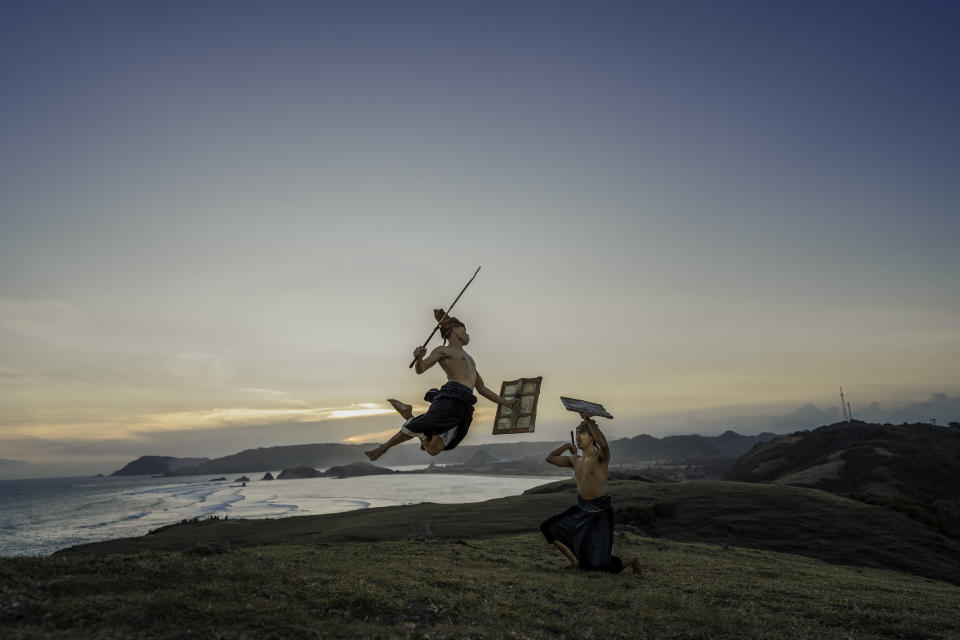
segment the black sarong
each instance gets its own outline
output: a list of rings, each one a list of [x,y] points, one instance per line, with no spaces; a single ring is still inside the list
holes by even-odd
[[[542,523],[540,528],[548,543],[552,543],[558,540],[571,550],[578,560],[580,569],[618,573],[624,568],[621,558],[612,555],[614,517],[609,495],[588,501],[578,495],[578,504],[560,514],[547,519]]]
[[[426,437],[441,436],[445,443],[444,450],[453,450],[467,434],[471,423],[475,404],[477,400],[470,388],[458,382],[450,381],[443,385],[437,393],[432,396],[431,404],[427,412],[409,420],[403,425],[402,430],[411,434]]]

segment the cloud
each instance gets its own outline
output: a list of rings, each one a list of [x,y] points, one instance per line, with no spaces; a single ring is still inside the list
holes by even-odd
[[[265,388],[244,387],[239,389],[241,393],[252,396],[265,401],[281,404],[307,407],[308,403],[304,401],[294,399],[288,392],[280,390]]]
[[[0,300],[0,326],[25,325],[44,325],[67,326],[75,325],[83,319],[83,315],[75,308],[66,302],[55,300]]]
[[[29,464],[29,462],[22,460],[16,460],[12,459],[0,458],[0,467],[12,467],[21,466]]]
[[[145,416],[131,424],[131,430],[140,432],[201,429],[222,426],[253,426],[281,422],[285,423],[316,422],[383,415],[393,413],[393,409],[382,407],[373,403],[362,403],[342,407],[286,408],[255,408],[239,407],[189,411],[158,413]]]
[[[185,352],[176,355],[173,359],[167,361],[164,368],[167,373],[174,377],[195,380],[225,381],[234,377],[235,371],[229,366],[226,358],[214,354],[199,352]]]
[[[0,367],[0,385],[28,385],[37,383],[37,377],[27,372],[16,369]]]
[[[51,342],[60,342],[70,339],[71,335],[85,321],[85,316],[74,307],[65,302],[57,300],[7,300],[0,300],[0,330],[6,330],[19,336]]]

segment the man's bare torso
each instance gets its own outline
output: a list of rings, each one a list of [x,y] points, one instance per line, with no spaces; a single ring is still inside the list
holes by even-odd
[[[439,348],[443,354],[438,363],[446,374],[449,381],[454,381],[473,389],[476,383],[476,364],[472,357],[463,349],[459,347],[449,346]]]
[[[575,456],[571,458],[572,464],[574,469],[580,496],[586,500],[592,500],[606,495],[606,487],[608,460],[601,461],[599,454],[591,456]]]

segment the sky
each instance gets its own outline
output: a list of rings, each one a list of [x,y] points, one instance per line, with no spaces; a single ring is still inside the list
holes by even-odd
[[[468,442],[562,439],[575,419],[559,403],[560,394],[600,402],[615,416],[607,436],[677,433],[693,419],[786,412],[809,403],[836,410],[841,383],[854,406],[907,404],[960,391],[960,180],[960,8],[955,2],[367,2],[37,2],[3,2],[0,16],[0,459],[31,463],[33,472],[111,470],[140,455],[220,456],[251,446],[311,442],[380,442],[399,425],[385,398],[414,402],[445,379],[437,368],[417,377],[406,365],[433,327],[431,309],[449,304],[479,265],[483,268],[454,311],[471,333],[470,351],[489,386],[520,377],[544,376],[535,434],[491,437],[494,405],[481,398]]]

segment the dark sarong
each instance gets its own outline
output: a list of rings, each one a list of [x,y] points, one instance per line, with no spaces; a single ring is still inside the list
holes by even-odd
[[[437,393],[432,396],[430,407],[426,413],[408,420],[403,426],[403,430],[427,437],[442,436],[449,431],[454,431],[445,441],[444,450],[453,450],[467,434],[471,423],[475,404],[477,399],[470,388],[460,383],[451,381],[443,385]]]
[[[578,495],[578,504],[560,514],[547,519],[542,523],[540,528],[548,543],[559,540],[572,551],[578,560],[580,569],[618,573],[624,568],[621,558],[612,555],[614,517],[609,495],[588,501]]]

